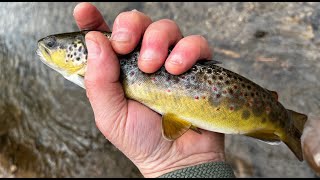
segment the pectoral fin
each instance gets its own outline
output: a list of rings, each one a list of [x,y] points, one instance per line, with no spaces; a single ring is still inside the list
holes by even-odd
[[[162,133],[164,138],[170,141],[172,141],[180,137],[181,136],[192,127],[192,125],[191,123],[180,118],[173,114],[164,114],[162,118]]]
[[[66,79],[72,82],[85,89],[84,80],[85,79],[81,76],[77,74],[73,74],[73,75],[64,76]]]

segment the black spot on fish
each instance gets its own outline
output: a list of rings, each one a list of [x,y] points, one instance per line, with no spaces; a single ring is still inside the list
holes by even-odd
[[[219,76],[219,79],[222,80],[223,80],[223,76]]]
[[[248,90],[251,90],[251,86],[249,84],[247,87]]]
[[[76,56],[76,54],[78,53],[74,52],[74,56]]]
[[[73,57],[72,53],[70,57],[72,58]]]
[[[228,90],[230,95],[231,93],[231,96],[234,92],[233,89],[229,88]]]
[[[278,118],[277,115],[277,113],[273,110],[272,110],[269,115],[269,119],[273,122],[276,122]]]
[[[198,67],[197,66],[193,66],[191,70],[193,71],[197,71],[198,69]]]
[[[67,57],[70,57],[70,54],[67,54]]]
[[[257,106],[257,104],[255,104],[252,109],[253,114],[256,116],[258,116],[262,115],[263,111],[263,108],[261,106]]]
[[[69,49],[71,52],[73,48],[70,46]]]
[[[209,74],[213,73],[212,72],[212,69],[209,69],[208,67],[207,72]]]
[[[226,85],[229,85],[230,83],[227,79],[225,82]]]
[[[74,44],[74,48],[78,47],[77,46],[77,44]]]
[[[78,51],[81,52],[82,48],[82,46],[79,46]]]
[[[252,91],[251,96],[251,97],[255,97],[255,95]]]
[[[266,122],[266,118],[264,117],[263,117],[261,122],[264,123]]]
[[[87,54],[87,49],[84,49],[83,53],[86,54]]]
[[[77,57],[76,60],[79,61],[80,59],[80,57]]]
[[[250,112],[248,110],[244,110],[242,113],[242,119],[246,119],[245,120],[249,118],[250,116]]]

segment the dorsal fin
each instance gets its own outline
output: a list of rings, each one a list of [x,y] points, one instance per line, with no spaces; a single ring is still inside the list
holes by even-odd
[[[278,100],[278,95],[276,91],[273,91],[266,89],[269,93],[270,92],[273,97],[277,100]]]
[[[197,61],[197,64],[204,65],[218,64],[222,64],[222,62],[214,60],[201,60]]]

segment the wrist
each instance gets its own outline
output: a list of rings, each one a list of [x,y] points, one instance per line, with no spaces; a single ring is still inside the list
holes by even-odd
[[[165,158],[164,157],[162,162],[146,163],[144,164],[148,164],[143,167],[138,167],[145,178],[155,178],[170,172],[189,167],[205,163],[212,162],[223,162],[225,161],[224,152],[206,152],[208,153],[203,153],[195,154],[184,157],[176,158],[178,157],[169,156]]]

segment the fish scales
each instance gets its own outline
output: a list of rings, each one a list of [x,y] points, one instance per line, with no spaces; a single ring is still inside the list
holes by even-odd
[[[144,73],[138,69],[137,62],[139,51],[135,52],[119,59],[121,67],[121,77],[126,96],[131,99],[141,102],[160,114],[172,113],[182,118],[187,120],[203,129],[217,132],[235,134],[243,134],[251,132],[254,129],[264,129],[278,131],[284,131],[286,126],[290,126],[290,121],[287,123],[282,123],[286,117],[286,110],[280,103],[276,103],[272,94],[265,89],[241,76],[216,65],[205,65],[197,64],[187,72],[179,76],[173,75],[167,72],[164,67],[152,74]],[[282,119],[277,117],[284,117]]]
[[[138,45],[135,50],[126,55],[119,55],[120,69],[120,79],[123,86],[126,97],[137,101],[143,104],[162,115],[162,132],[165,139],[174,140],[181,136],[189,129],[199,132],[197,128],[228,134],[241,134],[271,143],[282,141],[289,147],[299,160],[303,160],[301,145],[301,136],[307,116],[285,108],[278,100],[277,93],[266,89],[238,74],[217,65],[216,61],[199,61],[188,71],[180,75],[173,75],[167,72],[164,66],[154,73],[148,74],[139,70],[137,63],[140,49],[140,45]],[[83,78],[85,75],[87,63],[87,53],[84,37],[88,31],[76,32],[52,35],[38,40],[38,54],[43,63],[60,73],[67,79],[84,88],[84,83]],[[103,32],[107,38],[111,38],[111,32]]]

